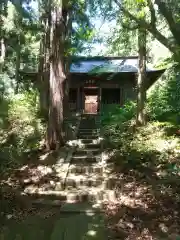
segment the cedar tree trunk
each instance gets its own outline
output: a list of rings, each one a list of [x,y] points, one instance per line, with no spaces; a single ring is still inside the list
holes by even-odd
[[[50,70],[49,93],[49,116],[48,120],[47,139],[47,147],[53,150],[58,148],[64,145],[63,121],[63,83],[65,78],[63,58],[64,52],[64,26],[62,18],[62,4],[55,2],[53,5],[51,12],[51,30],[50,43],[51,47],[50,66]]]
[[[139,63],[138,75],[137,86],[137,108],[136,125],[141,126],[146,124],[145,104],[146,100],[146,90],[145,86],[146,74],[146,30],[142,29],[139,29],[138,36],[138,45]]]

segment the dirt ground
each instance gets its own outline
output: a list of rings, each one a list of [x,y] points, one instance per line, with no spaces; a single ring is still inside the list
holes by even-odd
[[[128,240],[146,240],[159,240],[163,239],[172,240],[176,240],[180,239],[180,182],[172,178],[170,179],[158,179],[157,177],[142,173],[144,170],[140,172],[132,169],[123,172],[117,167],[115,173],[115,167],[113,170],[113,176],[117,178],[116,185],[116,192],[118,197],[116,202],[105,202],[104,207],[106,214],[106,218],[107,226],[110,231],[110,235],[109,239]]]

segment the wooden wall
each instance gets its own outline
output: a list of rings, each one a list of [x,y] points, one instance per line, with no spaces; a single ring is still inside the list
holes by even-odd
[[[83,107],[83,88],[86,87],[96,87],[101,88],[101,92],[102,96],[101,95],[101,100],[105,102],[103,99],[103,96],[104,92],[108,92],[108,88],[110,92],[108,95],[110,99],[112,93],[112,102],[110,101],[106,101],[107,103],[105,104],[119,104],[122,106],[129,100],[133,100],[136,98],[135,81],[135,76],[131,76],[131,78],[125,78],[125,77],[120,79],[116,78],[112,79],[98,79],[94,80],[93,78],[88,78],[84,79],[80,74],[80,78],[71,78],[70,85],[70,89],[74,89],[75,92],[76,90],[77,99],[78,97],[78,90],[79,92],[79,104],[73,100],[73,103],[70,99],[71,105],[76,109],[78,104],[80,109],[84,108]],[[118,90],[119,92],[119,102],[114,101],[115,97],[113,93],[117,95]],[[76,93],[72,94],[75,95],[75,94]]]

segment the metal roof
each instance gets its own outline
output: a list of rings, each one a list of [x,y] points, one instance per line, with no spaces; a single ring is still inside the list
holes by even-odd
[[[116,58],[103,57],[101,58],[94,58],[80,59],[72,63],[70,67],[70,72],[73,73],[91,73],[89,74],[98,73],[111,73],[130,72],[137,72],[138,70],[138,57],[121,58],[116,57]],[[147,72],[156,71],[156,69],[150,68],[147,64]]]

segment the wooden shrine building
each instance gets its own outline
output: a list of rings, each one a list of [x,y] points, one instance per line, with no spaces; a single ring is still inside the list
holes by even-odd
[[[117,104],[121,106],[125,104],[127,100],[135,100],[136,96],[136,86],[138,67],[138,57],[98,57],[86,58],[80,57],[73,62],[70,67],[69,90],[69,101],[70,107],[72,111],[81,111],[87,113],[95,113],[99,111],[103,105]],[[158,79],[165,70],[161,70],[149,69],[147,66],[147,70],[146,89],[147,89]]]

